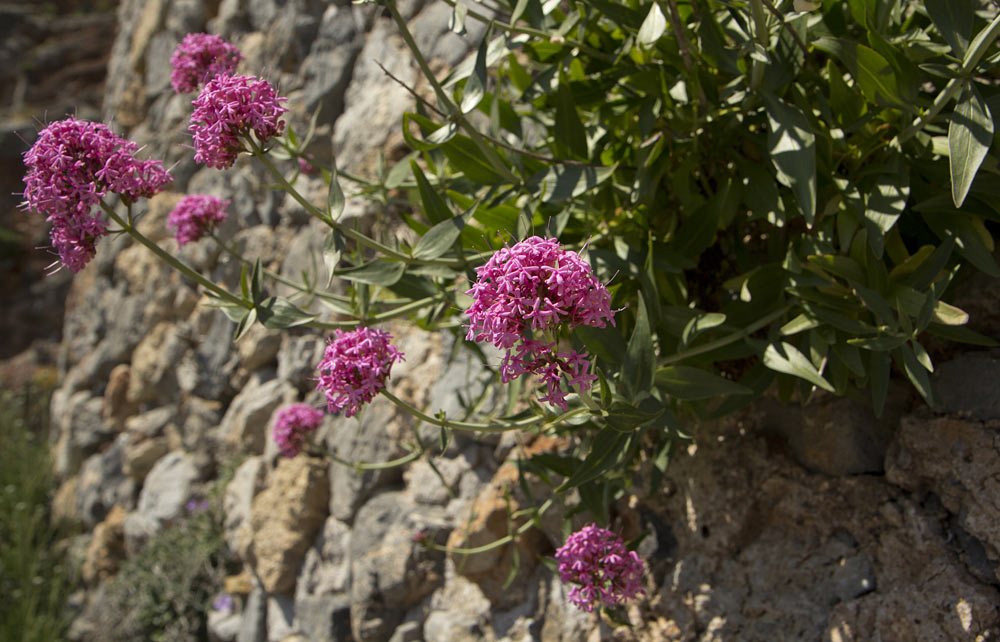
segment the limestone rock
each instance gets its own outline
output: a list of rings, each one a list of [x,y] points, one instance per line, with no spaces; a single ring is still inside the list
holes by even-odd
[[[326,466],[317,460],[301,456],[281,460],[269,479],[268,486],[253,499],[250,520],[252,535],[250,558],[263,587],[270,593],[284,593],[292,590],[306,551],[326,517],[329,489]]]
[[[264,452],[265,440],[269,438],[269,424],[272,414],[282,405],[293,402],[298,394],[291,385],[279,379],[266,379],[255,374],[248,383],[232,401],[222,420],[219,431],[221,440],[232,451],[259,454]]]
[[[120,505],[115,505],[104,521],[99,524],[94,528],[93,535],[88,546],[81,572],[84,582],[92,585],[115,574],[120,563],[125,557],[124,532],[123,528],[126,512]]]
[[[275,360],[282,342],[282,333],[274,330],[268,330],[260,325],[255,325],[236,345],[241,367],[251,370],[255,370],[267,366],[271,366]]]
[[[249,457],[237,468],[223,495],[223,523],[224,535],[229,548],[246,560],[251,540],[251,534],[248,528],[253,498],[263,486],[266,474],[266,468],[261,457]]]
[[[978,352],[961,355],[950,361],[937,365],[933,381],[936,392],[941,400],[943,410],[977,421],[1000,420],[1000,398],[993,383],[1000,377],[1000,360],[995,353]]]
[[[266,593],[258,588],[251,592],[244,606],[239,631],[236,638],[237,642],[267,642],[267,630],[266,626],[267,612],[267,602]]]
[[[366,535],[351,537],[351,626],[354,637],[360,642],[370,642],[387,639],[406,614],[407,610],[429,595],[443,580],[444,557],[442,553],[421,546],[414,541],[414,534],[421,533],[439,543],[445,539],[444,516],[428,511],[414,512],[414,506],[406,496],[397,492],[385,492],[368,501],[359,512],[354,527],[356,532]]]
[[[159,459],[147,475],[140,493],[136,511],[128,515],[125,520],[126,545],[129,551],[136,551],[146,539],[161,530],[164,526],[182,515],[185,505],[192,495],[192,486],[199,476],[198,470],[192,457],[181,452],[173,452]]]
[[[76,515],[85,526],[92,527],[103,520],[114,505],[119,504],[130,508],[134,503],[135,482],[123,472],[124,435],[120,435],[109,448],[88,458],[82,465],[77,483],[76,498]]]
[[[299,336],[284,333],[281,346],[277,355],[278,366],[277,371],[278,377],[289,382],[301,391],[315,388],[316,368],[323,357],[326,343],[323,338],[314,334]]]
[[[882,472],[885,454],[906,402],[905,393],[897,387],[893,387],[882,416],[876,418],[868,404],[849,398],[841,398],[818,392],[807,406],[783,405],[769,400],[760,405],[766,417],[763,428],[765,433],[782,439],[788,446],[793,458],[809,470],[830,475],[844,475]]]
[[[130,378],[130,366],[126,364],[118,364],[110,373],[104,395],[103,415],[105,419],[110,420],[115,427],[120,430],[124,425],[124,421],[138,411],[138,404],[128,401],[128,390]]]
[[[272,594],[267,597],[267,636],[268,642],[282,642],[294,633],[293,621],[294,617],[294,597],[287,594]]]
[[[995,427],[988,427],[976,422],[950,418],[915,415],[904,418],[897,440],[891,449],[886,461],[888,480],[904,488],[920,493],[933,492],[949,512],[956,516],[960,527],[984,546],[995,576],[1000,579],[1000,507],[1000,484],[996,472],[1000,466],[1000,438]]]
[[[142,340],[133,353],[131,366],[128,399],[134,402],[147,402],[159,399],[169,399],[172,395],[171,389],[176,388],[175,365],[188,348],[179,335],[176,326],[167,322],[161,322]]]

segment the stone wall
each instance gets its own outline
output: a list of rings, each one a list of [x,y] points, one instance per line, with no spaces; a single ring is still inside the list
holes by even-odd
[[[212,638],[242,642],[308,640],[374,642],[492,640],[987,640],[1000,635],[1000,486],[1000,411],[992,376],[1000,371],[1000,354],[964,353],[937,368],[944,406],[938,415],[922,407],[900,385],[884,418],[876,419],[857,401],[819,397],[803,408],[764,402],[725,421],[692,426],[695,442],[678,446],[667,475],[652,491],[644,474],[614,509],[614,528],[630,539],[646,533],[639,550],[648,563],[646,598],[627,609],[633,628],[613,628],[565,604],[565,589],[547,566],[536,561],[562,543],[562,519],[553,514],[514,544],[469,558],[450,557],[415,544],[415,533],[455,546],[476,546],[507,534],[507,511],[528,503],[514,461],[525,454],[564,448],[565,440],[521,435],[484,439],[460,436],[443,452],[401,468],[363,472],[316,457],[280,458],[268,432],[273,412],[287,401],[321,402],[311,380],[325,341],[318,331],[279,333],[256,329],[234,346],[231,321],[200,299],[193,285],[157,262],[146,250],[121,237],[101,241],[97,259],[73,281],[60,353],[61,385],[53,399],[57,467],[64,481],[55,503],[62,514],[84,524],[86,592],[73,635],[98,641],[101,588],[124,557],[137,555],[148,538],[183,517],[187,500],[202,495],[228,461],[242,460],[224,491],[225,538],[244,568],[225,585],[237,597],[234,611],[210,615]],[[185,128],[192,98],[174,95],[168,84],[170,53],[186,32],[212,30],[238,46],[246,57],[240,70],[268,76],[289,99],[289,123],[303,131],[314,108],[322,114],[313,156],[370,176],[380,153],[393,160],[405,152],[398,127],[413,98],[377,65],[424,92],[415,64],[387,18],[375,7],[307,0],[123,0],[119,9],[104,106],[105,119],[174,168],[175,184],[149,202],[140,228],[215,279],[234,285],[240,266],[205,239],[178,250],[163,224],[174,202],[187,191],[233,199],[224,233],[247,255],[291,276],[321,263],[322,230],[282,193],[268,190],[266,176],[246,158],[224,173],[194,165]],[[470,353],[451,350],[456,339],[401,323],[390,327],[407,359],[393,370],[392,390],[418,405],[457,410],[460,395],[474,393],[482,370]],[[326,417],[320,442],[347,461],[385,461],[401,456],[412,439],[412,420],[378,397],[359,420]],[[447,4],[409,0],[400,3],[420,44],[441,70],[465,57],[483,32],[471,20],[466,38],[449,33]],[[365,225],[395,226],[394,213],[352,199],[345,213]],[[319,179],[300,176],[299,188],[322,203],[326,188]]]

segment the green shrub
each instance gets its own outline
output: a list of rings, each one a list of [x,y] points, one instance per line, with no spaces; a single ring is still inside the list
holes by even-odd
[[[0,389],[0,596],[0,640],[7,642],[45,642],[61,639],[69,624],[66,601],[72,582],[72,574],[59,541],[64,534],[53,520],[50,505],[55,486],[48,446],[48,402],[51,386],[33,385],[20,390]]]

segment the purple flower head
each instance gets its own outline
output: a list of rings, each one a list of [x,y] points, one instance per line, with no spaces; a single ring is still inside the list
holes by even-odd
[[[645,565],[636,552],[627,550],[620,536],[612,531],[590,524],[569,536],[564,545],[555,552],[561,581],[573,583],[568,595],[569,601],[584,611],[591,612],[599,605],[610,606],[623,603],[645,593],[639,584]]]
[[[170,63],[173,69],[171,73],[171,83],[176,93],[186,93],[195,91],[202,83],[220,73],[232,74],[243,57],[237,48],[216,35],[201,33],[187,34],[171,56]]]
[[[207,510],[209,508],[209,504],[207,500],[203,499],[200,500],[196,499],[190,499],[186,505],[186,509],[190,512],[199,512]]]
[[[273,430],[274,439],[283,455],[290,458],[300,453],[307,437],[319,427],[323,418],[323,412],[303,403],[298,403],[282,407],[276,414]]]
[[[403,353],[391,344],[392,335],[384,331],[365,327],[361,327],[348,332],[336,330],[336,338],[330,340],[326,348],[324,358],[318,366],[319,374],[317,390],[323,390],[327,399],[329,412],[338,413],[342,411],[347,418],[353,416],[380,391],[385,388],[385,382],[395,361],[403,360]]]
[[[547,394],[540,399],[567,410],[566,393],[562,387],[562,376],[569,376],[570,384],[586,391],[597,377],[589,373],[588,355],[571,351],[566,353],[556,352],[556,343],[529,338],[532,333],[565,327],[571,329],[580,325],[604,327],[609,320],[614,325],[613,312],[610,308],[610,295],[605,286],[596,279],[590,267],[576,252],[561,249],[558,240],[532,237],[495,253],[484,266],[477,268],[477,281],[467,293],[473,297],[473,304],[466,312],[470,319],[467,339],[488,342],[507,351],[501,364],[502,382],[508,382],[525,373],[536,373],[546,385]]]
[[[550,329],[565,323],[570,329],[582,325],[605,327],[607,320],[614,324],[609,294],[605,286],[596,279],[590,267],[576,252],[561,249],[558,240],[532,237],[496,252],[484,266],[476,268],[478,279],[466,293],[473,297],[473,304],[465,313],[471,318],[467,339],[478,341],[487,340],[499,348],[509,348],[526,337],[526,331]]]
[[[311,162],[312,158],[303,156],[298,158],[298,164],[300,172],[307,175],[315,175],[319,173],[319,171]]]
[[[51,240],[63,264],[73,272],[78,272],[94,257],[96,239],[107,234],[107,222],[92,210],[109,191],[131,202],[155,194],[173,179],[157,160],[136,160],[137,145],[118,136],[103,124],[69,118],[51,124],[40,132],[37,140],[23,156],[26,169],[23,207],[43,214],[52,225]]]
[[[179,246],[196,241],[224,220],[227,215],[226,210],[230,201],[207,195],[194,194],[186,196],[179,201],[177,205],[169,214],[167,223],[169,227],[174,229],[176,238]]]
[[[191,117],[188,129],[193,135],[196,162],[220,169],[228,168],[234,163],[238,153],[244,150],[241,138],[253,133],[261,145],[284,130],[284,121],[279,119],[286,110],[280,103],[287,99],[278,96],[274,87],[266,80],[251,76],[233,76],[226,74],[218,74],[207,83],[198,97],[192,103],[195,108]]]

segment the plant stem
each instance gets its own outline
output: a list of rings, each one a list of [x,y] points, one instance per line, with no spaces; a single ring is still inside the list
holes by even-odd
[[[164,250],[146,236],[139,232],[133,224],[124,220],[116,214],[114,210],[104,202],[100,200],[100,206],[110,218],[132,237],[151,251],[159,258],[184,275],[198,283],[222,299],[239,307],[249,309],[253,307],[251,303],[235,296],[227,290],[209,280],[195,270]]]
[[[381,393],[399,407],[409,414],[420,420],[430,424],[459,430],[489,433],[497,433],[511,430],[527,428],[538,424],[559,422],[584,412],[591,412],[586,408],[578,408],[563,414],[547,423],[544,416],[537,416],[510,422],[498,420],[492,420],[490,424],[451,420],[444,418],[438,418],[427,414],[383,389]]]
[[[746,337],[769,324],[782,316],[792,308],[792,304],[789,304],[775,311],[756,321],[743,329],[720,338],[681,352],[676,353],[661,360],[658,365],[663,366],[670,365],[701,354],[723,347]]]
[[[424,543],[428,548],[452,554],[470,555],[485,552],[497,548],[513,541],[520,535],[524,533],[535,525],[537,520],[552,504],[554,499],[549,497],[536,511],[533,517],[517,528],[515,532],[482,546],[470,548],[463,548],[443,546],[439,546],[429,541]]]
[[[937,96],[929,109],[896,137],[896,143],[901,144],[913,137],[929,122],[936,118],[940,112],[964,87],[971,77],[973,71],[992,44],[1000,34],[1000,14],[998,14],[984,30],[974,40],[971,48],[966,55],[957,77],[951,79]]]
[[[521,181],[510,170],[493,148],[486,144],[478,130],[470,123],[461,110],[450,98],[437,79],[413,38],[405,21],[399,13],[394,1],[390,0],[385,5],[396,23],[402,37],[414,56],[421,70],[434,89],[439,101],[447,110],[451,112],[457,124],[465,130],[495,171],[507,181],[514,185],[519,185]]]
[[[406,254],[402,253],[334,220],[310,202],[295,189],[269,159],[263,149],[248,136],[246,139],[254,156],[263,163],[266,168],[277,181],[284,190],[310,214],[334,229],[338,230],[347,237],[394,260],[409,264],[438,265],[448,267],[464,267],[465,262],[457,259],[417,259]]]

